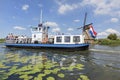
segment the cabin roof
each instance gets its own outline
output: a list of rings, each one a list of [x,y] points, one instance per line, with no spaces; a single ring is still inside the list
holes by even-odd
[[[81,35],[53,35],[56,36],[83,36]]]

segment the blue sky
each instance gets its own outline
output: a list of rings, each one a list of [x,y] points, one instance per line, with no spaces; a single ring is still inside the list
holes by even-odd
[[[0,0],[0,38],[5,38],[7,34],[12,33],[16,34],[17,35],[24,35],[31,36],[30,27],[33,26],[37,26],[40,21],[40,11],[42,8],[43,14],[43,21],[48,23],[46,24],[50,26],[50,31],[49,29],[50,34],[54,34],[57,32],[59,32],[67,34],[81,34],[81,30],[77,30],[78,27],[83,26],[83,22],[85,13],[86,11],[88,13],[87,18],[86,24],[93,23],[94,28],[97,33],[98,33],[98,37],[96,38],[103,38],[110,34],[111,33],[115,33],[118,35],[120,35],[120,0]]]

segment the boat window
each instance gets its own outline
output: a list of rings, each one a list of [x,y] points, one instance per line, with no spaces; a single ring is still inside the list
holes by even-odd
[[[44,32],[46,29],[46,27],[44,27],[43,30]]]
[[[34,35],[34,38],[36,38],[36,35]]]
[[[80,42],[80,36],[73,36],[73,42]]]
[[[39,28],[39,32],[41,29],[42,28]]]
[[[37,30],[36,26],[35,28],[32,28],[32,31],[37,31]]]
[[[62,42],[62,37],[60,36],[58,37],[56,37],[56,42]]]
[[[65,42],[70,42],[70,36],[65,36],[64,39]]]

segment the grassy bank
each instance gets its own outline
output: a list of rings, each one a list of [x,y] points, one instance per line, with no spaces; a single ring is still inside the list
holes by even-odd
[[[115,40],[105,39],[100,39],[95,41],[97,42],[95,43],[102,45],[120,45],[120,39]]]
[[[3,43],[5,40],[6,39],[0,39],[0,43]]]

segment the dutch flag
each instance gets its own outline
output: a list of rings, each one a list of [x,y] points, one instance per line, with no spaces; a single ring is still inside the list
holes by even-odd
[[[96,38],[97,34],[97,31],[96,33],[92,25],[90,25],[89,28],[89,30],[91,37]]]

